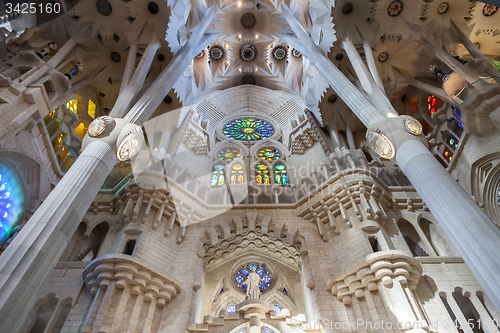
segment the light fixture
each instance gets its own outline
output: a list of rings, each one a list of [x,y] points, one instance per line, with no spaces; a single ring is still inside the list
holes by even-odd
[[[257,73],[258,72],[258,68],[255,68],[255,72]]]
[[[382,133],[374,132],[369,132],[366,134],[366,138],[371,148],[376,154],[385,159],[392,159],[395,155],[395,149],[392,143],[387,136]]]
[[[241,41],[242,36],[240,33],[238,36],[239,41],[240,39]]]
[[[255,35],[255,39],[259,40],[257,39],[259,39],[259,35],[257,34]]]
[[[405,120],[404,124],[406,129],[412,134],[417,136],[421,134],[422,134],[423,129],[421,123],[417,120],[413,118],[409,118]]]
[[[242,71],[241,67],[240,69],[239,67],[238,72],[241,73]]]

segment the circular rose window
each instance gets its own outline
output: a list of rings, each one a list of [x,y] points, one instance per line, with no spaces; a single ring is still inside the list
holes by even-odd
[[[224,52],[222,48],[218,46],[215,46],[211,48],[210,53],[211,58],[215,60],[220,60],[223,56]]]
[[[228,122],[223,128],[223,134],[228,138],[240,141],[256,141],[266,139],[271,137],[274,133],[274,129],[272,125],[263,120],[258,119],[254,118],[245,118]]]
[[[256,49],[253,45],[249,44],[246,44],[242,46],[240,50],[240,54],[243,60],[248,62],[254,60],[256,55]]]
[[[390,3],[387,10],[388,14],[393,17],[397,16],[402,12],[403,8],[403,3],[399,0],[395,0]]]
[[[273,55],[275,59],[279,60],[283,60],[286,56],[286,50],[282,47],[276,47],[273,52]]]

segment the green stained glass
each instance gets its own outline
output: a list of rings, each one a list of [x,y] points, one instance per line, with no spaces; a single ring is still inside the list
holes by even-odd
[[[240,150],[230,148],[229,149],[225,149],[220,151],[218,155],[218,158],[221,160],[225,161],[230,162],[240,157],[241,155],[239,151]]]
[[[211,183],[211,186],[215,187],[219,187],[224,185],[225,183],[224,166],[222,165],[215,165],[213,168]]]
[[[282,155],[279,150],[275,149],[267,148],[263,149],[261,149],[257,154],[260,159],[270,161],[275,160],[281,157]]]
[[[229,138],[240,141],[256,141],[269,138],[274,134],[274,129],[272,125],[262,120],[251,118],[245,118],[232,121],[228,123],[224,126],[223,131],[224,135]]]
[[[275,180],[276,184],[281,185],[289,185],[288,174],[287,176],[286,166],[282,164],[276,164],[274,169],[275,176]]]

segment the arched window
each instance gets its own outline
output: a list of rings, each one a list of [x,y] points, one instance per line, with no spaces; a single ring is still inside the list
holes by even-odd
[[[281,163],[279,163],[274,166],[274,172],[275,180],[276,184],[281,185],[289,185],[289,180],[287,172],[287,169],[285,165]]]
[[[442,139],[451,149],[453,151],[458,148],[459,139],[458,139],[452,134],[447,129],[446,131],[442,131]]]
[[[428,98],[428,110],[430,115],[434,114],[442,105],[443,104],[441,100],[434,95],[430,95]]]
[[[415,257],[420,256],[429,256],[421,239],[412,224],[404,220],[398,221],[398,226],[400,230],[401,234],[406,242],[410,250]]]
[[[218,164],[213,167],[211,185],[213,187],[219,187],[224,185],[225,184],[224,165]]]
[[[234,313],[236,310],[236,306],[234,305],[230,305],[226,307],[226,311],[229,313]]]
[[[269,184],[270,184],[269,168],[264,164],[261,163],[256,166],[255,175],[256,182],[258,185]]]
[[[244,173],[244,169],[242,165],[240,164],[234,164],[231,169],[231,177],[230,179],[231,185],[243,184],[245,181]]]
[[[274,312],[278,312],[282,311],[282,309],[279,305],[275,304],[273,305],[274,311]]]

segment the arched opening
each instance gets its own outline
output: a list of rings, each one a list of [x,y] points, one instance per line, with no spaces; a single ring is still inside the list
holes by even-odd
[[[474,333],[484,333],[484,331],[480,324],[480,318],[479,314],[469,298],[465,296],[460,288],[456,288],[452,295],[461,311],[466,319],[467,323],[472,323],[471,328]]]
[[[49,294],[41,301],[39,306],[34,320],[29,333],[43,333],[52,316],[57,305],[58,301],[54,294]]]
[[[439,250],[439,252],[436,245],[442,240],[437,234],[436,230],[436,226],[431,222],[425,219],[421,219],[419,225],[423,232],[433,249],[436,254],[437,255],[444,254],[444,249],[443,251],[441,246]]]
[[[399,229],[408,247],[411,252],[415,257],[420,256],[429,256],[428,252],[425,249],[425,247],[420,237],[415,229],[412,224],[404,220],[399,220],[398,225]]]
[[[442,293],[439,294],[440,298],[445,308],[449,315],[452,323],[458,323],[457,318],[454,313],[447,299],[446,294]],[[464,333],[459,324],[454,327],[456,327],[459,333]]]
[[[92,231],[90,235],[83,244],[82,249],[79,253],[76,259],[81,261],[84,260],[94,260],[98,256],[100,248],[106,236],[109,229],[108,223],[104,222],[96,226]]]

